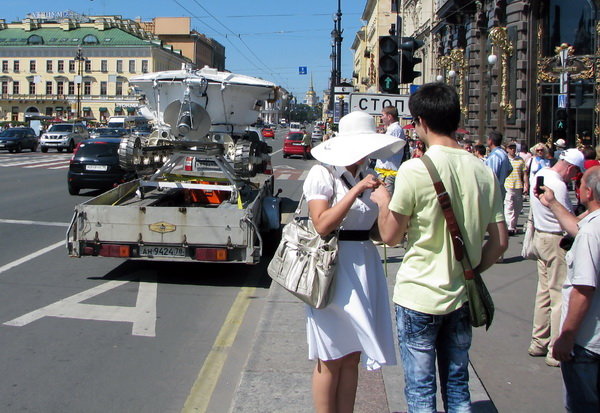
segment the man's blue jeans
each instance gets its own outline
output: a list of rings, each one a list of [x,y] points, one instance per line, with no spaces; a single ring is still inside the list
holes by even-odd
[[[472,333],[468,303],[459,309],[446,315],[435,315],[425,314],[396,305],[396,317],[399,343],[405,378],[405,395],[410,413],[425,413],[436,412],[436,356],[440,378],[442,398],[446,412],[471,412],[468,368],[469,358],[468,351],[471,345]]]
[[[568,411],[573,413],[586,412],[596,412],[600,411],[600,404],[599,400],[600,390],[599,388],[600,384],[599,376],[600,372],[600,355],[590,351],[580,346],[575,345],[573,351],[574,355],[573,359],[567,362],[561,362],[560,366],[566,391],[566,405]]]

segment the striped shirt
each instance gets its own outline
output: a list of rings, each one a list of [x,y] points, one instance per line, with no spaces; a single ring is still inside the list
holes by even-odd
[[[525,168],[525,162],[519,155],[511,159],[509,155],[509,160],[512,166],[512,171],[507,177],[504,184],[506,189],[523,189],[523,175]]]

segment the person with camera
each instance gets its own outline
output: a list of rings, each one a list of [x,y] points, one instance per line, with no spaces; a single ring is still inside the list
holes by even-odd
[[[553,167],[540,169],[535,176],[535,184],[531,189],[530,197],[534,229],[534,247],[537,252],[537,260],[538,280],[533,319],[532,337],[528,352],[531,357],[545,357],[545,361],[548,366],[557,367],[561,364],[552,357],[552,342],[558,335],[561,310],[561,289],[565,279],[566,271],[565,251],[560,246],[560,242],[564,234],[559,222],[550,209],[541,203],[539,199],[535,197],[535,188],[547,187],[551,189],[560,203],[569,211],[573,210],[566,185],[583,169],[584,156],[578,149],[569,149],[562,153],[559,161]]]
[[[560,332],[553,345],[552,356],[561,363],[561,370],[566,391],[566,409],[571,412],[585,412],[600,411],[599,375],[600,371],[600,322],[598,318],[600,311],[600,295],[596,293],[596,288],[600,282],[600,166],[594,166],[584,173],[581,186],[581,201],[588,210],[578,217],[574,216],[556,199],[553,191],[543,185],[536,195],[541,203],[551,210],[561,225],[570,235],[575,237],[572,246],[566,254],[567,270],[566,280],[562,288],[562,297],[563,303]]]

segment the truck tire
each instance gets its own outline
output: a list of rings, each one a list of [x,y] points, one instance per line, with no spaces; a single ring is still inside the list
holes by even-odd
[[[242,177],[252,177],[256,175],[257,171],[257,165],[253,164],[252,162],[256,161],[258,153],[258,144],[259,143],[245,140],[240,140],[235,146],[234,169],[237,174]]]

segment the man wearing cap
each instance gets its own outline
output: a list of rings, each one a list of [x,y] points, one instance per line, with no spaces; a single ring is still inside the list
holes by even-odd
[[[510,142],[507,147],[508,158],[512,167],[512,171],[506,179],[504,185],[506,193],[504,201],[504,212],[508,228],[508,232],[511,236],[516,234],[518,218],[523,206],[523,194],[528,193],[529,185],[525,177],[525,162],[517,153],[517,146],[516,142]]]
[[[555,143],[556,150],[554,152],[554,158],[558,160],[559,158],[560,160],[560,154],[564,152],[566,147],[566,143],[564,139],[558,139]]]
[[[458,412],[471,411],[468,372],[469,356],[472,334],[469,308],[462,265],[455,257],[451,237],[430,176],[422,159],[412,159],[402,163],[396,178],[396,187],[391,199],[389,193],[380,186],[371,196],[379,206],[378,225],[383,242],[391,245],[398,244],[408,230],[408,248],[397,275],[393,298],[396,308],[398,336],[404,371],[406,398],[410,412],[436,412],[436,363],[439,371],[440,387],[445,411]],[[429,83],[421,86],[409,99],[409,106],[418,135],[429,147],[425,155],[431,159],[437,170],[448,194],[465,243],[465,249],[475,270],[481,272],[493,265],[508,246],[508,237],[502,209],[502,200],[499,186],[491,170],[475,157],[463,150],[454,137],[461,115],[458,95],[453,87],[442,83]]]
[[[397,171],[403,160],[405,151],[401,151],[386,159],[377,159],[375,169],[379,176],[384,182],[389,191],[393,194],[394,187],[394,183]],[[381,119],[386,129],[386,134],[389,135],[394,136],[406,142],[405,134],[398,121],[398,113],[396,107],[392,106],[387,106],[382,109]]]
[[[532,337],[528,352],[533,357],[545,357],[546,364],[553,367],[558,367],[561,363],[552,357],[553,340],[558,336],[561,313],[561,289],[564,282],[567,270],[565,258],[565,250],[560,247],[560,242],[564,234],[559,222],[549,208],[543,205],[535,195],[535,188],[531,188],[530,192],[531,206],[535,231],[534,236],[534,246],[538,256],[537,264],[538,280],[533,319]],[[537,182],[539,177],[543,178],[543,185],[552,189],[558,202],[571,212],[573,212],[566,184],[580,172],[584,169],[583,163],[584,159],[583,155],[578,149],[568,149],[562,153],[560,159],[553,167],[541,169],[535,176],[533,182]]]

